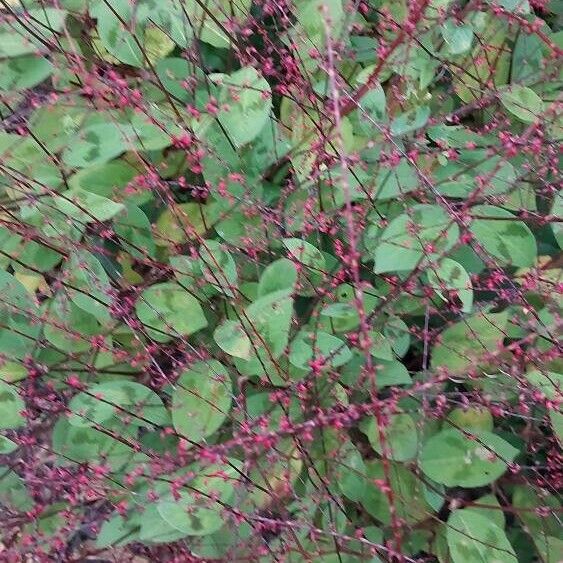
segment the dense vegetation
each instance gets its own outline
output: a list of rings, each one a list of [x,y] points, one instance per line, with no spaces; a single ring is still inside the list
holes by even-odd
[[[557,0],[0,0],[0,561],[205,561],[506,563],[563,560],[560,500],[562,439],[560,331],[562,226],[558,170],[563,123],[560,93],[563,1]]]

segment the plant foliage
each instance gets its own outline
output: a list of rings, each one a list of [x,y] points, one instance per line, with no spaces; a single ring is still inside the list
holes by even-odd
[[[559,490],[562,483],[561,245],[560,142],[562,135],[561,72],[563,1],[543,0],[0,0],[0,560],[7,561],[214,561],[511,563],[563,561]]]

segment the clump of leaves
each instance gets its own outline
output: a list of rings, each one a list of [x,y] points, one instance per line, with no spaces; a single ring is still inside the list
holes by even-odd
[[[533,0],[359,0],[240,0],[8,0],[0,2],[0,559],[4,560],[237,561],[559,562],[563,557],[560,510],[562,420],[561,403],[561,208],[558,171],[563,126],[560,100],[561,2]]]

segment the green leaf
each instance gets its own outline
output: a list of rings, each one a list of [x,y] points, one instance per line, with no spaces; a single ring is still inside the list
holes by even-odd
[[[346,454],[345,459],[339,468],[340,475],[338,479],[338,485],[343,495],[355,502],[361,501],[365,492],[366,480],[365,476],[366,470],[364,462],[360,453],[352,443],[345,450]]]
[[[7,383],[13,383],[24,379],[28,376],[28,372],[26,368],[19,362],[3,361],[0,365],[0,379]]]
[[[193,74],[194,70],[193,65],[184,59],[180,58],[166,58],[159,61],[156,65],[156,72],[165,89],[176,98],[182,102],[186,102],[190,99],[190,94],[187,88],[183,85],[187,80]]]
[[[386,116],[386,98],[384,89],[378,81],[372,85],[370,89],[363,97],[360,102],[358,112],[358,121],[362,132],[368,134],[374,131],[374,122],[379,125]],[[374,71],[377,65],[373,64],[366,67],[356,76],[356,85],[360,86],[366,83]]]
[[[63,258],[62,253],[51,249],[41,244],[34,241],[30,241],[23,244],[21,252],[19,256],[19,262],[14,265],[15,270],[25,267],[32,268],[41,272],[46,272],[50,270],[60,263]],[[78,230],[83,230],[81,226]]]
[[[294,264],[291,260],[285,258],[281,258],[270,263],[261,274],[258,286],[258,296],[263,296],[276,291],[285,290],[293,290],[297,279],[297,271]]]
[[[411,378],[407,369],[401,362],[395,360],[389,361],[378,359],[375,363],[376,379],[378,388],[395,385],[403,385],[411,383]],[[342,369],[342,374],[341,382],[347,385],[353,385],[357,384],[361,370],[365,363],[365,356],[355,351],[352,358]],[[369,387],[369,378],[363,385]]]
[[[554,371],[546,370],[531,370],[524,374],[526,378],[532,385],[540,390],[544,395],[550,399],[556,399],[561,393],[563,389],[563,374]]]
[[[409,351],[411,337],[410,335],[410,331],[406,323],[399,316],[389,316],[384,320],[383,334],[390,344],[393,352],[395,354],[399,357],[403,357]]]
[[[182,538],[186,537],[186,533],[174,527],[165,520],[158,510],[158,504],[150,504],[143,509],[140,520],[139,540],[144,543],[155,544],[174,542]]]
[[[546,563],[560,563],[563,557],[563,541],[560,537],[554,536],[549,536],[535,540],[536,548]]]
[[[500,98],[502,104],[506,109],[520,120],[527,123],[531,123],[539,120],[544,110],[544,104],[540,97],[535,92],[529,88],[524,86],[513,86],[502,92]]]
[[[425,204],[412,206],[410,214],[405,213],[392,220],[383,232],[375,251],[374,262],[374,271],[378,274],[394,271],[411,271],[417,264],[435,260],[438,255],[452,247],[457,240],[459,229],[449,216],[441,207]]]
[[[297,295],[307,296],[315,295],[315,287],[322,282],[327,263],[325,255],[312,244],[304,240],[297,238],[288,238],[281,241],[289,252],[289,258],[306,267],[300,269],[296,291]]]
[[[309,362],[321,356],[327,360],[327,364],[335,368],[345,364],[352,358],[351,352],[347,345],[340,339],[330,334],[323,332],[313,332],[309,330],[302,330],[295,338],[290,346],[289,359],[290,363],[296,367],[303,369],[309,369]]]
[[[392,361],[394,358],[391,343],[381,332],[375,331],[370,331],[370,337],[372,341],[370,348],[370,354],[375,357],[382,360]]]
[[[149,0],[144,0],[139,6],[137,15],[141,21],[145,20],[149,25],[153,24],[167,36],[167,38],[173,41],[180,47],[184,49],[188,47],[193,38],[194,30],[199,28],[199,24],[194,21],[195,12],[192,8],[192,3],[190,2],[180,5],[173,0],[163,0],[159,1]],[[215,8],[216,4],[206,6],[212,12]],[[237,7],[233,7],[233,12],[237,12],[238,4]],[[196,5],[196,9],[202,9],[201,5]],[[224,11],[220,14],[224,17]]]
[[[42,6],[38,8],[27,9],[25,18],[20,14],[20,18],[9,22],[1,22],[0,27],[0,58],[15,57],[22,55],[33,54],[39,51],[47,51],[47,46],[53,39],[54,34],[62,30],[68,11],[50,7]],[[29,26],[29,21],[33,21],[33,26]]]
[[[473,39],[473,27],[469,24],[457,25],[454,19],[447,19],[441,27],[442,36],[448,47],[449,52],[454,55],[458,55],[468,51],[471,47]]]
[[[542,63],[546,46],[540,37],[534,33],[518,33],[513,49],[511,69],[511,82],[514,84],[532,84],[539,81],[542,71]]]
[[[43,331],[44,337],[52,344],[62,350],[72,349],[75,352],[83,352],[91,349],[90,336],[100,335],[100,325],[94,316],[85,312],[84,310],[75,305],[71,300],[69,303],[65,296],[58,294],[50,303],[49,317],[48,322],[44,324]]]
[[[433,141],[440,141],[445,147],[464,148],[468,142],[473,142],[478,146],[482,145],[484,140],[482,136],[467,128],[460,125],[456,125],[452,126],[443,124],[439,124],[427,127],[427,134]]]
[[[223,526],[224,522],[221,512],[217,509],[211,509],[204,506],[198,506],[193,496],[186,493],[182,493],[182,497],[180,501],[163,501],[158,503],[157,508],[158,512],[167,523],[175,529],[179,530],[183,535],[193,536],[208,535],[217,531]]]
[[[145,213],[138,207],[134,205],[129,204],[124,207],[124,212],[117,217],[114,222],[114,231],[120,238],[121,246],[134,257],[142,259],[148,256],[153,257],[156,249],[154,240],[152,234],[151,225]]]
[[[389,170],[385,167],[380,167],[374,183],[373,197],[379,201],[391,199],[408,193],[415,190],[419,187],[419,181],[416,172],[406,159],[401,159],[400,163],[395,167]]]
[[[170,256],[170,265],[174,270],[174,275],[179,284],[186,288],[192,288],[201,275],[201,269],[199,268],[199,264],[197,260],[188,256],[180,255]]]
[[[30,130],[41,143],[50,151],[58,151],[65,147],[76,134],[81,127],[88,110],[79,103],[72,107],[64,103],[56,103],[45,106],[41,106],[32,114],[29,126]],[[73,187],[71,184],[69,177],[69,187]]]
[[[18,279],[4,270],[0,270],[0,293],[3,297],[0,301],[0,350],[10,359],[22,359],[33,350],[40,332],[40,325],[37,321],[39,310],[31,295]]]
[[[551,210],[551,214],[555,217],[561,219],[563,216],[563,194],[557,193],[555,195]],[[559,221],[560,222],[553,222],[551,226],[554,236],[560,248],[563,248],[563,222]]]
[[[97,28],[101,45],[114,57],[119,61],[126,64],[137,67],[143,66],[144,60],[142,52],[138,42],[143,42],[138,38],[135,42],[135,34],[139,35],[137,29],[134,29],[133,33],[128,29],[123,29],[123,25],[116,13],[125,21],[130,20],[132,8],[122,1],[111,7],[102,3],[97,3],[95,6],[96,10],[94,15],[97,19]]]
[[[232,38],[236,36],[234,31],[238,26],[242,27],[249,14],[251,0],[243,0],[233,3],[226,0],[218,0],[212,3],[202,4],[194,0],[185,0],[183,9],[189,16],[189,22],[185,22],[182,26],[194,29],[198,39],[212,46],[224,49],[231,47]]]
[[[136,303],[136,312],[139,319],[143,324],[151,338],[160,342],[167,342],[174,337],[188,336],[206,327],[208,323],[198,299],[192,295],[178,284],[170,283],[162,283],[151,286],[143,291]]]
[[[543,490],[536,491],[532,486],[517,485],[514,489],[512,500],[518,518],[534,543],[543,560],[547,563],[558,563],[561,559],[561,542],[560,538],[561,526],[558,514],[561,512],[561,504],[558,497]]]
[[[178,380],[172,398],[172,419],[174,427],[179,433],[194,442],[198,442],[216,432],[228,417],[231,406],[232,386],[229,374],[225,367],[215,360],[197,362],[182,374]]]
[[[480,313],[448,327],[441,335],[440,341],[433,346],[431,356],[433,369],[442,366],[458,372],[478,363],[487,352],[494,352],[505,337],[505,332],[508,316],[506,312],[500,313]]]
[[[349,303],[330,303],[322,309],[320,313],[322,317],[329,319],[326,325],[327,329],[336,332],[346,332],[354,329],[359,326],[360,320],[358,312],[356,307]]]
[[[78,171],[69,178],[69,187],[72,189],[82,189],[110,199],[118,195],[124,193],[124,189],[135,177],[139,171],[131,164],[123,160],[116,160],[109,162],[88,167]],[[134,203],[137,204],[145,199],[150,198],[150,193],[143,191],[142,193],[128,195],[127,200],[128,204]]]
[[[180,491],[177,497],[173,497],[169,492],[164,493],[157,505],[157,512],[167,524],[185,536],[205,536],[213,533],[222,528],[225,522],[223,506],[230,502],[235,492],[235,485],[238,481],[242,465],[237,459],[229,459],[227,463],[208,466],[203,469],[197,466],[187,468],[197,475],[187,483],[188,487]]]
[[[287,345],[293,312],[293,301],[290,290],[279,290],[259,298],[246,308],[243,324],[247,335],[254,341],[256,346],[262,350],[265,345],[269,353],[264,355],[276,359],[281,355]]]
[[[379,359],[376,363],[377,369],[377,382],[378,388],[386,386],[410,384],[412,380],[407,369],[404,364],[398,361],[384,361]]]
[[[214,288],[230,297],[234,297],[235,294],[233,290],[237,287],[238,277],[236,264],[231,254],[226,250],[225,246],[214,240],[205,240],[201,245],[199,251],[201,269],[204,277]]]
[[[466,313],[471,312],[473,304],[473,290],[470,277],[466,270],[457,262],[448,258],[443,258],[435,269],[430,269],[428,273],[428,280],[429,284],[444,301],[448,301],[448,298],[443,295],[443,290],[453,290],[458,296],[462,304],[462,311]]]
[[[231,320],[225,320],[214,332],[214,339],[218,346],[225,352],[230,355],[238,358],[247,359],[251,357],[253,352],[251,340],[245,332],[240,322]]]
[[[481,189],[481,195],[485,196],[506,193],[514,189],[517,184],[517,175],[514,168],[510,163],[506,162],[499,156],[495,156],[488,158],[486,152],[477,149],[472,151],[462,151],[458,161],[450,162],[436,171],[435,177],[437,181],[437,191],[446,196],[465,199],[470,198],[479,185],[476,178],[486,176],[487,182]]]
[[[390,126],[391,134],[396,137],[402,136],[422,128],[427,122],[430,116],[430,106],[420,106],[414,109],[401,114],[392,121]]]
[[[158,219],[156,225],[156,244],[160,246],[167,246],[171,244],[184,242],[189,238],[204,234],[213,224],[215,214],[213,205],[205,205],[193,202],[190,202],[165,209]]]
[[[291,256],[300,263],[306,266],[320,270],[324,269],[326,266],[326,262],[322,253],[313,245],[303,240],[296,238],[287,238],[282,241],[284,245],[288,250]]]
[[[555,435],[559,441],[560,445],[563,445],[563,413],[555,410],[550,410],[550,419],[553,431]]]
[[[448,519],[447,541],[453,563],[482,563],[486,562],[505,563],[517,563],[518,559],[503,529],[494,524],[489,518],[470,510],[453,510]]]
[[[481,98],[484,94],[496,89],[508,82],[510,67],[510,50],[506,46],[509,30],[509,24],[505,21],[501,21],[491,13],[479,13],[483,17],[474,19],[478,25],[475,29],[475,33],[479,36],[479,40],[471,52],[466,55],[459,63],[461,71],[456,71],[452,81],[456,93],[462,101],[468,103]],[[494,52],[498,55],[493,60],[488,56],[490,52]]]
[[[448,421],[463,430],[476,431],[484,430],[487,431],[492,431],[494,426],[494,421],[490,410],[484,407],[477,406],[467,408],[459,407],[452,410],[448,415],[444,424],[445,429],[451,427],[448,423]]]
[[[11,453],[18,448],[18,444],[8,438],[4,436],[0,435],[0,455],[6,455]],[[0,409],[2,408],[0,402]]]
[[[488,3],[492,5],[496,5],[500,6],[509,12],[513,12],[517,14],[530,14],[531,10],[528,0],[487,0]]]
[[[15,511],[28,511],[35,505],[30,495],[22,478],[8,467],[4,466],[0,466],[0,504],[8,507]]]
[[[129,424],[151,428],[151,424],[160,425],[166,424],[169,419],[167,411],[162,401],[155,392],[141,384],[130,381],[124,380],[101,383],[88,388],[88,392],[82,392],[73,397],[69,404],[69,409],[74,413],[69,419],[69,423],[74,426],[86,427],[104,423],[116,416],[121,419],[127,419]]]
[[[322,51],[325,45],[327,29],[324,20],[318,16],[321,10],[325,11],[323,17],[330,20],[330,27],[331,33],[338,35],[345,19],[345,14],[341,0],[301,0],[296,3],[295,17],[296,17],[298,24],[295,29],[295,33],[299,41],[304,44],[304,55],[312,46]]]
[[[383,428],[383,432],[387,449],[387,455],[389,459],[402,462],[410,460],[416,457],[418,446],[418,434],[413,418],[406,414],[398,414],[390,416],[389,420]],[[383,456],[384,452],[380,439],[376,417],[373,416],[363,420],[360,426],[360,430],[367,436],[370,443],[376,452]]]
[[[10,59],[0,62],[0,90],[22,90],[36,86],[48,78],[53,73],[53,66],[46,58],[30,55]],[[3,47],[0,42],[0,49]]]
[[[172,144],[171,136],[180,134],[182,130],[178,125],[167,117],[163,113],[154,111],[152,115],[147,116],[141,113],[134,113],[122,126],[122,134],[125,140],[126,148],[132,150],[157,151],[168,147]]]
[[[537,256],[537,248],[535,239],[533,234],[524,222],[520,221],[510,212],[497,207],[485,205],[479,205],[472,208],[472,214],[475,218],[471,221],[470,229],[476,239],[490,255],[500,260],[505,264],[521,267],[529,267],[535,264]]]
[[[109,320],[108,306],[110,302],[111,286],[108,275],[99,260],[92,254],[86,251],[80,250],[72,253],[65,265],[68,275],[68,282],[67,293],[74,304],[84,311],[93,315],[101,322],[105,322]]]
[[[494,494],[488,494],[475,500],[475,506],[469,506],[463,509],[465,511],[471,511],[484,517],[489,520],[503,530],[505,526],[505,519],[503,510],[498,500]]]
[[[475,439],[471,439],[462,432],[456,429],[446,429],[431,437],[423,446],[420,463],[421,468],[425,475],[436,482],[447,486],[478,487],[486,485],[498,479],[507,469],[507,464],[513,461],[519,451],[497,435],[484,431],[474,431]]]
[[[0,380],[0,429],[4,429],[22,427],[25,423],[25,418],[20,414],[25,408],[25,403],[20,397],[15,386]]]
[[[169,54],[175,47],[174,42],[170,39],[169,35],[162,30],[157,26],[149,24],[145,26],[143,36],[143,45],[147,60],[153,64]]]
[[[126,519],[117,514],[104,522],[96,538],[96,548],[101,549],[111,546],[122,546],[137,540],[140,528],[140,516],[131,517]]]
[[[404,519],[407,524],[413,524],[427,519],[434,511],[425,498],[425,489],[420,479],[402,464],[390,461],[389,472],[389,484],[394,497],[394,507],[399,518]],[[382,460],[365,462],[366,470],[366,487],[364,495],[360,502],[366,511],[385,525],[389,525],[391,521],[391,513],[388,499],[386,494],[381,488],[374,484],[374,480],[384,480],[386,473]]]
[[[113,438],[105,433],[89,427],[82,427],[72,426],[65,417],[60,417],[54,426],[52,434],[52,445],[53,451],[61,456],[61,463],[93,462],[100,463],[103,459],[114,469],[122,468],[132,457],[134,453],[131,447],[119,440]],[[122,424],[119,431],[123,431]]]
[[[507,194],[503,207],[517,212],[522,210],[537,212],[536,193],[534,188],[530,183],[520,182]]]
[[[228,109],[221,110],[218,114],[218,119],[233,143],[239,147],[248,143],[257,137],[268,120],[272,106],[270,86],[257,70],[251,67],[245,67],[229,75],[222,75],[220,79],[216,77],[215,82],[222,83],[223,87],[221,101],[228,105]]]
[[[88,191],[77,188],[65,191],[59,196],[55,196],[55,203],[60,211],[80,222],[88,223],[98,221],[107,221],[125,209],[124,205],[111,200]]]
[[[253,239],[260,233],[264,233],[264,226],[263,219],[258,215],[248,217],[240,211],[232,210],[225,219],[221,219],[215,226],[215,230],[223,240],[236,247],[245,248],[247,242],[249,238]]]
[[[79,132],[72,142],[64,151],[62,156],[64,163],[71,167],[84,168],[105,163],[118,156],[127,150],[127,146],[123,134],[123,127],[117,123],[108,121],[109,122],[100,122],[89,125]]]

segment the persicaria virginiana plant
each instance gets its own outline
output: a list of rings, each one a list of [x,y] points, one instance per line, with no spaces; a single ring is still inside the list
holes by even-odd
[[[561,75],[563,1],[557,0],[0,0],[0,562],[302,562],[555,563],[563,560],[560,500],[563,422],[561,407],[562,199],[558,174],[563,126]]]

